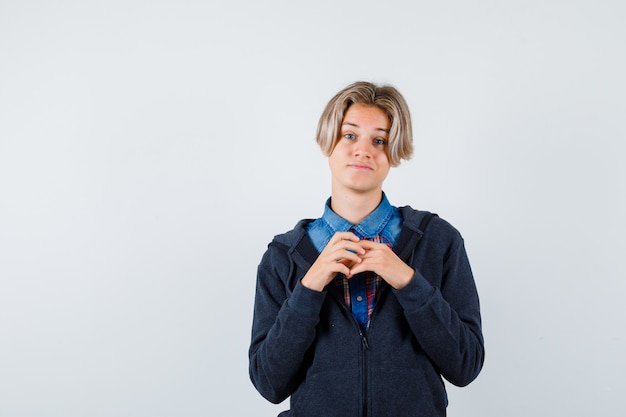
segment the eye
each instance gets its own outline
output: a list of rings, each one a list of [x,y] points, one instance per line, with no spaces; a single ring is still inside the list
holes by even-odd
[[[345,138],[349,140],[353,140],[355,139],[355,135],[351,133],[346,133],[342,136]]]
[[[381,138],[377,138],[373,141],[375,145],[384,146],[386,144],[386,140]]]

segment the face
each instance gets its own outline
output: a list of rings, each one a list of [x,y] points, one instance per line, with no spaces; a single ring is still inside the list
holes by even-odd
[[[387,154],[387,144],[391,123],[384,111],[377,107],[357,103],[350,106],[344,116],[341,127],[341,135],[334,149],[329,157],[329,163],[332,176],[333,192],[348,193],[377,193],[382,191],[382,184],[390,169],[390,165]]]

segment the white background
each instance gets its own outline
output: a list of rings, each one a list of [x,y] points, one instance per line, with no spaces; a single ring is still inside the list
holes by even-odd
[[[411,106],[415,128],[416,157],[391,172],[384,189],[393,204],[431,210],[450,221],[464,234],[481,298],[487,359],[481,376],[466,389],[450,388],[450,416],[624,416],[626,353],[625,183],[624,154],[626,98],[626,7],[622,1],[318,1],[305,3],[273,0],[222,2],[178,0],[50,1],[0,1],[0,417],[274,416],[288,405],[269,405],[254,389],[248,379],[247,357],[257,263],[273,235],[291,228],[301,217],[319,217],[330,188],[327,163],[313,141],[316,124],[324,105],[337,90],[358,79],[397,85]]]

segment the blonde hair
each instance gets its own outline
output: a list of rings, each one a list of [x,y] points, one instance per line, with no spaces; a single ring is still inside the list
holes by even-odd
[[[411,158],[413,151],[412,127],[410,113],[407,103],[397,89],[390,85],[378,85],[368,82],[358,81],[346,87],[335,95],[326,106],[320,118],[317,129],[316,140],[324,155],[329,156],[334,149],[340,137],[342,122],[346,112],[351,105],[356,103],[374,106],[384,111],[389,118],[391,125],[387,150],[387,154],[391,166],[398,166],[402,159],[407,160]]]

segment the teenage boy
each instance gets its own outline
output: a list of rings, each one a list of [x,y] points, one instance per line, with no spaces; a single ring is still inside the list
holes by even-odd
[[[300,221],[294,229],[273,239],[258,268],[252,336],[249,352],[251,379],[258,391],[271,402],[278,403],[290,396],[290,409],[279,416],[317,417],[445,416],[447,401],[443,378],[458,386],[465,386],[476,378],[483,366],[484,350],[478,295],[461,235],[449,223],[430,213],[391,205],[383,191],[383,183],[390,169],[409,159],[413,151],[410,113],[403,97],[394,87],[358,82],[340,91],[326,106],[318,125],[317,142],[328,159],[332,176],[332,191],[321,218]]]

